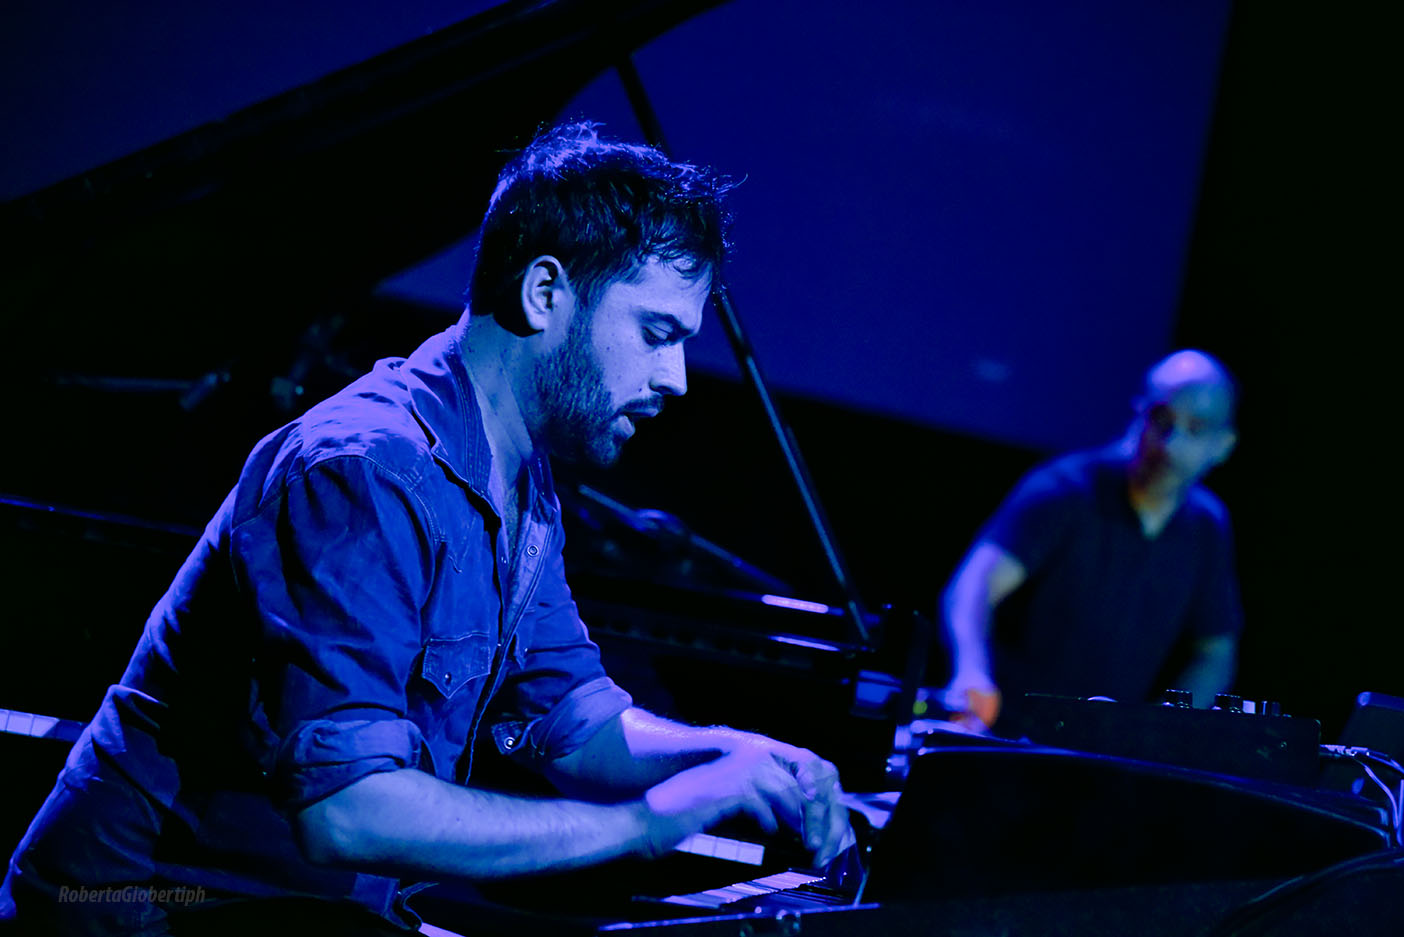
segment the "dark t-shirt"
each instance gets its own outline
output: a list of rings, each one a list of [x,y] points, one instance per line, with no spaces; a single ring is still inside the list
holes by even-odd
[[[1240,632],[1242,620],[1228,516],[1223,504],[1203,486],[1194,486],[1158,536],[1147,538],[1127,495],[1127,459],[1116,447],[1066,455],[1032,471],[1012,492],[981,534],[1023,563],[1029,578],[997,611],[993,627],[994,678],[1009,699],[1030,691],[1077,696],[1105,695],[1123,701],[1143,701],[1165,688],[1156,682],[1181,640]]]

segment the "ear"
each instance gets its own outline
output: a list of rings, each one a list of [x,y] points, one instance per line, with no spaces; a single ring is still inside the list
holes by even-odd
[[[541,255],[527,265],[522,281],[520,297],[524,323],[528,334],[547,331],[553,323],[568,323],[574,304],[574,294],[569,284],[562,263],[551,255]]]

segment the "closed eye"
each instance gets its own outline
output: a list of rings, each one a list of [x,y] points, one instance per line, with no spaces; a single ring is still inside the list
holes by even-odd
[[[657,348],[678,344],[684,341],[695,333],[695,329],[687,328],[674,314],[646,309],[640,316],[641,333],[645,344],[652,348]]]

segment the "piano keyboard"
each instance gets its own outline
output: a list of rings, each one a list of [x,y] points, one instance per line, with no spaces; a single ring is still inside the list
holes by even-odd
[[[661,899],[665,903],[711,910],[721,910],[738,903],[757,904],[768,904],[771,898],[781,897],[787,905],[829,905],[850,903],[850,899],[829,888],[813,886],[826,880],[823,876],[791,870],[748,881],[688,894],[671,896]]]
[[[0,732],[39,738],[48,738],[70,742],[76,741],[84,727],[84,723],[55,717],[4,709],[0,709]]]
[[[758,866],[764,864],[765,850],[764,845],[710,834],[700,833],[688,837],[673,848],[677,851]]]

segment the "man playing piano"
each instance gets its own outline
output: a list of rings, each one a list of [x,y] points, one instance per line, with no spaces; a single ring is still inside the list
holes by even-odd
[[[685,393],[684,341],[696,332],[724,251],[721,187],[714,176],[643,147],[600,141],[590,126],[577,123],[544,134],[504,169],[485,218],[466,311],[456,325],[402,359],[392,359],[257,444],[232,490],[151,616],[121,682],[111,688],[8,866],[0,907],[33,934],[281,933],[306,918],[316,933],[395,933],[412,924],[400,880],[501,877],[661,853],[721,818],[749,814],[765,828],[792,827],[822,864],[851,836],[835,769],[813,753],[745,732],[677,725],[639,710],[602,669],[564,580],[560,513],[548,457],[612,463],[640,420],[658,415],[667,396]],[[475,740],[546,776],[565,797],[527,798],[474,788],[470,775]]]
[[[961,719],[993,724],[1002,702],[1012,707],[1029,691],[1079,697],[1097,695],[1138,703],[1160,688],[1190,689],[1196,705],[1208,706],[1232,681],[1241,616],[1227,513],[1221,502],[1199,483],[1204,474],[1228,457],[1235,443],[1233,382],[1223,365],[1202,352],[1182,349],[1149,369],[1135,416],[1122,440],[1099,450],[1069,454],[1029,473],[979,535],[945,592],[942,617],[952,652],[952,680],[943,690],[943,703]]]

